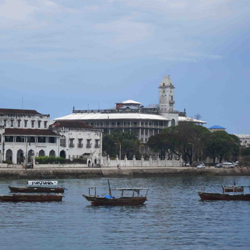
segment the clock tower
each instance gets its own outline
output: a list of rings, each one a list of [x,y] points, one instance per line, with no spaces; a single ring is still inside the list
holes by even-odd
[[[174,111],[174,102],[175,104],[174,97],[174,90],[175,88],[170,78],[170,75],[166,76],[164,76],[164,77],[160,84],[159,89],[159,110],[161,114],[168,113],[172,111]]]

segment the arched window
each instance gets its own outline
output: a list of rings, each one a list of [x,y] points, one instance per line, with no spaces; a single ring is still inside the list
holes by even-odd
[[[60,151],[60,157],[61,157],[65,159],[66,159],[66,154],[64,150]]]
[[[51,150],[49,154],[49,156],[55,157],[56,155],[54,150]]]
[[[40,158],[41,157],[45,156],[45,151],[44,150],[40,150],[39,153]]]
[[[6,155],[5,160],[8,161],[12,161],[12,156],[13,158],[12,154],[13,156],[12,150],[8,149],[6,152]]]
[[[31,160],[31,156],[34,156],[34,151],[33,150],[29,150],[28,155],[28,162],[29,162],[33,161]]]
[[[17,164],[20,164],[24,162],[25,160],[23,149],[22,151],[21,149],[17,151]]]

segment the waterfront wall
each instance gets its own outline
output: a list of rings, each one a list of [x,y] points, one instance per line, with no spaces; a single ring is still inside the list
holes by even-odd
[[[160,158],[158,158],[155,160],[154,161],[151,157],[147,160],[144,159],[142,155],[142,157],[141,160],[136,160],[135,155],[132,160],[128,160],[126,156],[125,156],[124,160],[119,160],[118,155],[115,160],[112,160],[108,157],[103,157],[102,162],[102,167],[124,167],[122,168],[131,167],[146,167],[144,168],[153,167],[181,167],[181,161],[179,160],[170,160],[164,159],[166,160],[160,160]]]
[[[116,168],[118,167],[110,168],[94,168],[72,167],[68,168],[64,166],[65,167],[60,167],[54,168],[47,165],[47,167],[41,167],[33,169],[13,168],[0,168],[0,179],[64,179],[69,178],[73,179],[78,178],[110,177],[142,177],[165,176],[250,176],[250,167],[239,168],[229,169],[220,169],[212,168],[200,169],[189,167],[136,167]]]

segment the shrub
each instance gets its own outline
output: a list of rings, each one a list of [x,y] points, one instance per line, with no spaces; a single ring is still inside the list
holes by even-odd
[[[67,159],[65,159],[61,157],[45,156],[41,156],[39,157],[35,157],[35,161],[39,163],[40,164],[47,164],[56,163],[54,164],[62,163],[62,164],[66,163]]]

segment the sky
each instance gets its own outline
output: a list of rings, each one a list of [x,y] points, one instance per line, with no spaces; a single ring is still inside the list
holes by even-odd
[[[187,116],[192,117],[200,113],[202,120],[207,121],[206,128],[215,125],[225,126],[227,133],[250,134],[250,0],[100,0],[0,0],[0,108],[33,109],[43,114],[50,114],[52,119],[72,114],[72,109],[101,109],[114,107],[116,103],[130,99],[140,102],[145,106],[158,103],[158,87],[164,75],[169,75],[175,87],[175,110],[182,111],[186,108]]]

